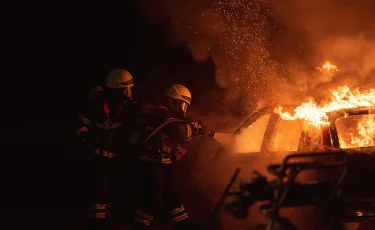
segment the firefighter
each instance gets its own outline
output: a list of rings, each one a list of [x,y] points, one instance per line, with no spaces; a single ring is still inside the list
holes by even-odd
[[[201,135],[204,133],[203,128],[198,122],[189,121],[186,115],[187,110],[191,102],[191,93],[184,85],[174,84],[167,89],[166,94],[167,106],[157,106],[149,110],[153,112],[144,132],[148,135],[137,133],[135,139],[142,140],[142,144],[138,153],[139,158],[138,173],[139,178],[138,180],[140,188],[137,209],[134,218],[134,222],[133,229],[137,230],[144,229],[148,229],[160,217],[160,213],[171,221],[173,229],[192,229],[188,216],[180,196],[176,190],[174,182],[172,178],[173,170],[176,164],[186,152],[179,145],[190,141],[193,135]],[[171,122],[174,120],[179,119],[178,122]],[[158,126],[160,129],[156,132]],[[154,133],[153,137],[150,133]],[[163,212],[158,211],[163,210]]]
[[[113,167],[114,160],[123,149],[120,148],[120,140],[124,139],[122,130],[131,119],[128,119],[136,103],[132,100],[132,92],[134,84],[132,76],[127,70],[121,69],[114,69],[109,72],[103,87],[99,86],[92,88],[88,99],[79,115],[81,126],[78,131],[77,134],[84,148],[85,152],[89,153],[93,168],[92,172],[94,188],[92,188],[93,196],[90,207],[90,228],[95,229],[106,229],[109,225],[108,219],[111,213],[110,205],[111,197],[111,164]]]

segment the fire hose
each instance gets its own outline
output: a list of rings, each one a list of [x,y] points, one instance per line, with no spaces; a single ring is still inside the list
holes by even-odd
[[[175,119],[170,119],[166,121],[155,129],[144,141],[142,145],[144,145],[161,129],[167,125],[171,123],[180,123],[192,125],[194,128],[195,126],[195,132],[198,137],[204,136],[203,135],[200,131],[203,127],[202,123],[200,122],[189,122],[183,119],[177,119],[173,118]],[[208,136],[213,137],[214,137],[215,134],[216,133],[210,130],[208,132]]]
[[[203,139],[205,135],[202,122],[190,122],[183,119],[178,119],[172,118],[165,121],[165,122],[160,125],[148,135],[146,139],[143,141],[142,146],[145,146],[148,141],[160,130],[167,125],[173,123],[179,123],[186,124],[192,126],[194,133],[193,135],[189,136],[189,138],[192,136],[196,136]],[[160,153],[158,150],[158,154],[157,158],[158,160],[162,160],[163,158],[163,154],[159,155]],[[212,137],[216,134],[212,131],[208,131],[208,135],[211,137]],[[147,156],[146,158],[149,160],[149,159]]]

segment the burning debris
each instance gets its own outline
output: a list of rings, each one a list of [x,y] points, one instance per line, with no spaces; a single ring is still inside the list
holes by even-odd
[[[337,72],[340,71],[337,67],[337,66],[333,64],[329,61],[326,61],[321,67],[314,67],[318,70],[323,73],[325,73],[329,75],[332,75]]]

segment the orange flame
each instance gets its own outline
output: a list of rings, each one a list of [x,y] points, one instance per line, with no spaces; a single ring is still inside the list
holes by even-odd
[[[373,146],[374,144],[374,140],[373,140],[375,133],[375,120],[372,118],[374,117],[365,117],[367,118],[363,118],[358,124],[358,133],[365,138],[354,137],[352,142],[351,143],[351,144],[360,145]]]
[[[329,124],[328,119],[327,113],[330,112],[342,109],[348,109],[362,107],[368,107],[375,106],[375,89],[366,90],[361,92],[359,89],[355,89],[351,90],[348,86],[339,87],[337,90],[331,90],[332,95],[328,102],[323,102],[321,106],[319,106],[312,100],[308,101],[310,102],[303,103],[299,106],[295,108],[293,116],[287,112],[283,112],[283,107],[279,107],[276,112],[280,115],[282,119],[289,120],[303,119],[309,121],[313,125],[317,127],[324,125]]]
[[[328,102],[323,102],[321,106],[319,106],[312,100],[302,104],[294,109],[294,115],[283,111],[283,107],[278,107],[275,112],[279,114],[283,120],[295,120],[299,119],[307,121],[315,127],[320,128],[324,125],[329,125],[328,117],[327,113],[330,112],[342,109],[348,109],[364,107],[370,107],[375,106],[375,89],[366,90],[361,92],[358,88],[353,90],[346,86],[337,88],[339,89],[332,91],[332,96]],[[356,122],[356,130],[343,130],[339,135],[340,148],[371,147],[369,146],[374,146],[375,134],[375,115],[367,115],[369,116],[364,116],[359,120],[352,119],[352,122]]]
[[[351,89],[347,86],[341,86],[335,90],[331,90],[331,96],[328,101],[317,104],[311,99],[307,102],[303,103],[294,109],[294,115],[288,112],[284,112],[284,108],[281,106],[274,110],[285,120],[295,120],[299,119],[308,121],[308,122],[319,129],[323,125],[329,125],[328,117],[327,113],[343,109],[350,109],[364,107],[370,107],[375,106],[375,89],[365,90],[355,89]],[[345,138],[339,136],[341,148],[374,146],[375,130],[375,115],[368,115],[370,116],[365,116],[360,119],[354,118],[356,130],[346,131],[342,132],[350,135]],[[321,69],[330,72],[337,71],[337,67],[333,65],[328,61]]]
[[[335,73],[336,72],[340,71],[337,67],[337,66],[333,64],[329,61],[326,61],[321,67],[315,67],[315,68],[323,73],[325,73],[331,75]]]
[[[356,130],[352,132],[347,133],[343,132],[339,133],[339,137],[340,145],[343,148],[369,147],[375,145],[374,138],[375,140],[375,117],[374,115],[371,115],[363,117],[358,121],[357,125]]]

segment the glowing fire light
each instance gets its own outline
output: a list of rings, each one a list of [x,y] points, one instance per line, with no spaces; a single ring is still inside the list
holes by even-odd
[[[336,72],[340,71],[337,67],[337,66],[333,64],[329,61],[327,61],[320,67],[315,67],[315,68],[323,73],[326,73],[330,75],[334,74]]]
[[[374,146],[375,126],[375,122],[374,117],[365,117],[367,118],[362,118],[357,127],[358,133],[363,138],[357,137],[353,137],[351,143],[352,145],[356,146],[360,145],[361,146]],[[351,147],[353,146],[348,146]]]
[[[340,143],[341,148],[346,148],[367,147],[371,147],[375,145],[375,118],[374,114],[370,114],[365,116],[355,116],[347,118],[340,118],[335,122],[338,129],[338,135]],[[349,128],[344,129],[348,126]]]
[[[375,89],[365,90],[351,89],[347,86],[337,87],[337,90],[331,90],[331,96],[328,101],[317,104],[312,99],[304,103],[294,109],[294,114],[284,112],[284,108],[280,106],[274,111],[277,113],[285,120],[295,120],[299,119],[307,121],[314,126],[320,128],[324,125],[329,125],[328,117],[327,113],[343,109],[349,109],[365,107],[371,107],[375,106]],[[345,140],[340,136],[340,146],[344,148],[361,147],[374,146],[375,130],[375,115],[369,115],[357,120],[356,119],[354,124],[357,130],[346,131],[349,136]],[[332,66],[328,61],[322,68],[330,71],[338,67]]]
[[[367,90],[362,92],[358,89],[351,90],[348,86],[338,87],[337,90],[332,91],[332,96],[328,102],[324,102],[319,106],[312,100],[302,104],[294,109],[294,115],[283,111],[283,107],[277,107],[276,112],[285,120],[295,120],[299,119],[308,121],[311,124],[320,129],[322,125],[329,125],[328,117],[327,113],[330,112],[342,109],[349,109],[363,107],[370,107],[375,106],[375,89]],[[348,131],[349,139],[340,138],[340,144],[341,148],[346,148],[365,147],[374,146],[375,130],[375,117],[373,116],[366,116],[356,122],[356,131]]]
[[[358,89],[351,90],[348,86],[339,87],[337,90],[331,90],[332,94],[331,99],[327,102],[323,102],[321,106],[319,106],[312,100],[308,101],[310,102],[303,103],[299,106],[295,108],[293,115],[287,112],[283,112],[283,107],[279,107],[276,112],[280,115],[282,119],[288,120],[292,120],[301,119],[306,120],[314,126],[318,127],[329,124],[328,119],[327,113],[330,112],[342,109],[347,109],[363,107],[368,107],[375,106],[375,89],[367,90],[362,92]]]

